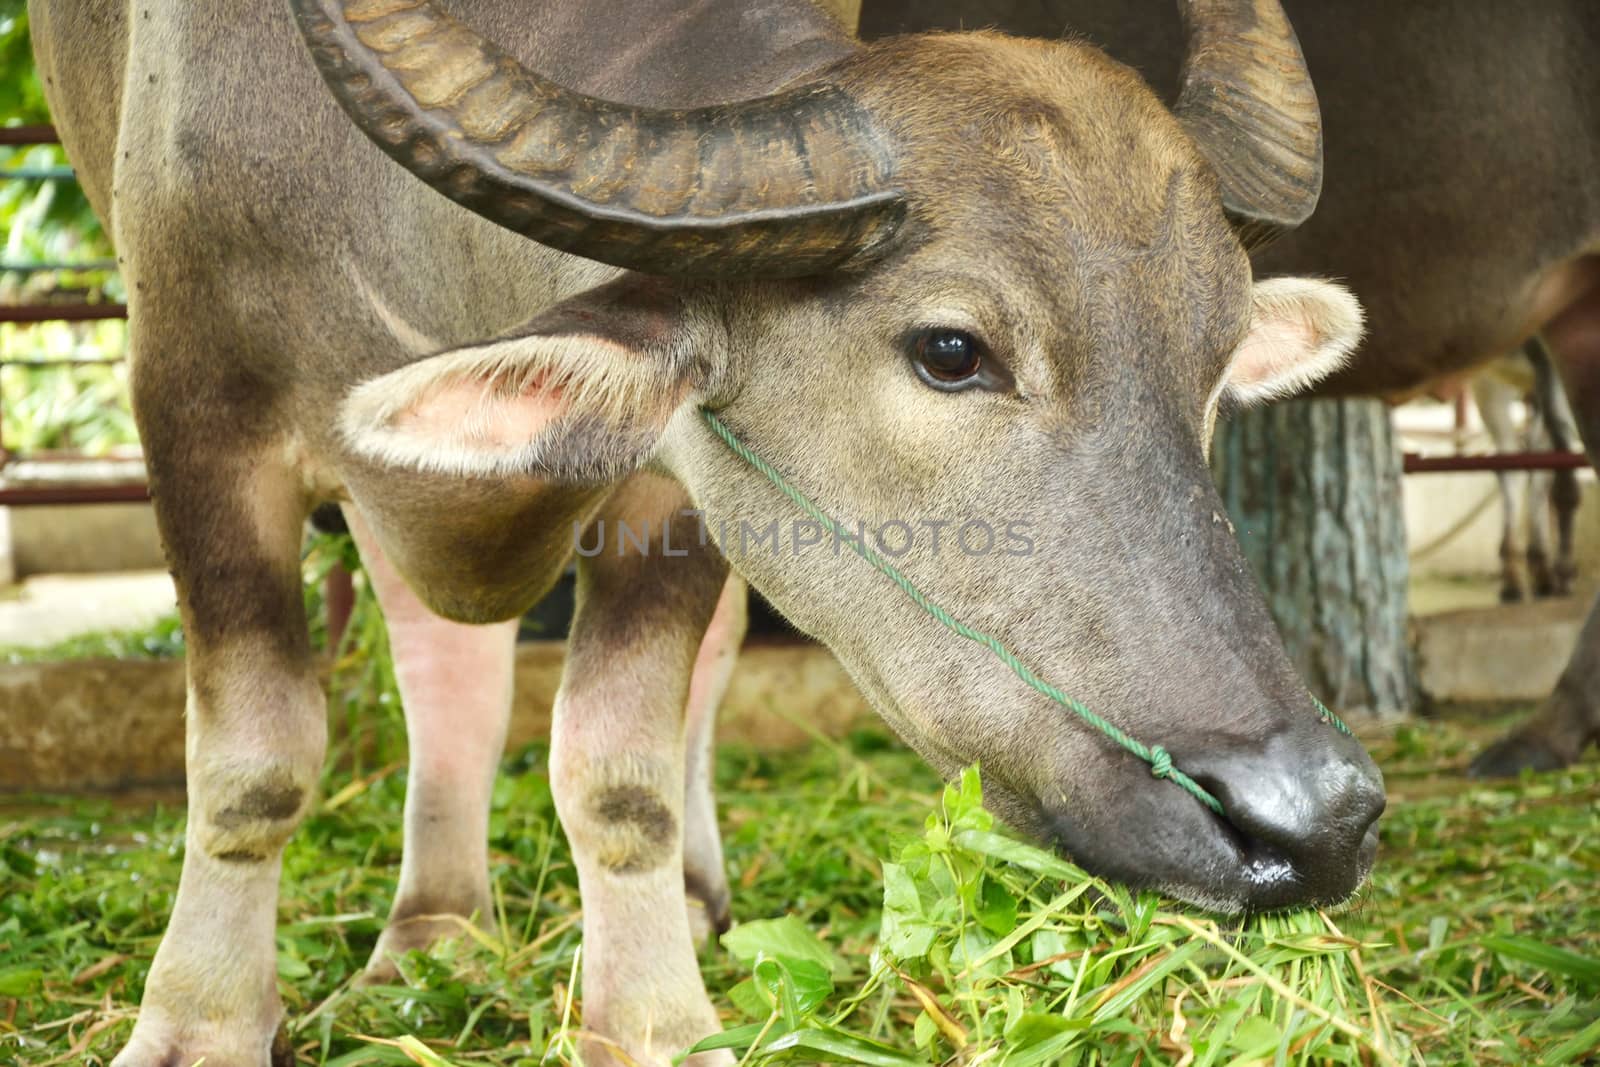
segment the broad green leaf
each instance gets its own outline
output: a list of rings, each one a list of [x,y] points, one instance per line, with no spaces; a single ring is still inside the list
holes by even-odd
[[[761,1034],[766,1025],[764,1021],[756,1022],[727,1029],[703,1039],[688,1050],[690,1054],[721,1049],[739,1049],[748,1048]]]
[[[1011,932],[1016,926],[1018,907],[1017,899],[997,880],[985,877],[976,905],[976,916],[979,922],[992,933],[1003,936]]]
[[[728,998],[747,1017],[755,1019],[764,1019],[770,1015],[772,1010],[771,1003],[761,992],[752,978],[746,978],[733,986],[728,992]]]
[[[841,965],[832,951],[797,916],[787,915],[780,918],[754,920],[741,923],[722,935],[721,943],[735,959],[750,966],[760,955],[786,961],[809,961],[817,964],[831,973]]]
[[[1057,1014],[1030,1012],[1022,1015],[1012,1024],[1006,1028],[1005,1035],[1008,1042],[1019,1049],[1059,1034],[1086,1030],[1089,1025],[1089,1020],[1068,1018]]]
[[[1083,880],[1088,877],[1082,870],[1049,852],[997,833],[975,830],[966,830],[957,835],[956,842],[959,846],[980,854],[1014,864],[1032,872],[1062,879]]]
[[[1271,1053],[1281,1042],[1282,1034],[1278,1027],[1269,1019],[1259,1015],[1253,1015],[1243,1019],[1227,1039],[1228,1046],[1245,1058],[1262,1056]]]
[[[880,933],[880,945],[886,954],[899,961],[919,959],[927,955],[938,933],[938,928],[925,917],[917,886],[905,868],[898,864],[885,862],[882,866],[884,881],[884,903]]]
[[[833,1029],[809,1028],[789,1033],[765,1046],[766,1051],[777,1052],[799,1049],[828,1054],[835,1062],[869,1065],[873,1067],[920,1067],[926,1062],[897,1052],[885,1045]]]

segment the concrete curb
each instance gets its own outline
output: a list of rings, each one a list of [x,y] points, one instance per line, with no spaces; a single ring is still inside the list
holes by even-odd
[[[0,666],[0,792],[73,792],[177,785],[183,781],[185,680],[183,662],[93,660]],[[833,655],[819,646],[801,643],[752,644],[743,649],[719,718],[718,739],[769,749],[796,747],[815,734],[839,737],[872,713]],[[563,642],[536,642],[519,645],[516,662],[516,692],[509,744],[515,746],[546,737],[564,655]]]

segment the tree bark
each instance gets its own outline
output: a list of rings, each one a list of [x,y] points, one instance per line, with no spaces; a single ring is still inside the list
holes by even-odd
[[[1386,404],[1375,400],[1305,400],[1284,402],[1239,414],[1219,425],[1213,447],[1213,469],[1241,545],[1258,578],[1291,657],[1313,692],[1339,711],[1388,717],[1406,713],[1413,704],[1414,682],[1407,632],[1408,559],[1401,491],[1401,460]]]

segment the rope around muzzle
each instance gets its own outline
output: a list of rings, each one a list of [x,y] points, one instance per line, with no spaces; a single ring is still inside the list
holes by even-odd
[[[1219,817],[1226,817],[1220,801],[1175,765],[1169,752],[1160,745],[1148,746],[1041,678],[1000,641],[955,618],[926,595],[899,570],[866,544],[865,535],[853,540],[845,529],[743,442],[709,409],[700,409],[705,422],[733,453],[759,472],[803,512],[894,583],[921,609],[955,634],[986,647],[1031,688],[1064,707],[1119,746],[1150,766],[1152,776],[1179,786]],[[1310,696],[1321,721],[1350,736],[1350,728],[1315,696]]]

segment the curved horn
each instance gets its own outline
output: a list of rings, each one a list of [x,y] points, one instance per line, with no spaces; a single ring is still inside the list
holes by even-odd
[[[861,262],[887,250],[904,216],[904,198],[890,186],[894,161],[888,144],[862,108],[835,86],[811,85],[739,103],[681,111],[634,107],[577,94],[538,76],[428,0],[291,0],[299,27],[336,99],[362,130],[386,153],[449,198],[500,225],[548,246],[620,267],[651,273],[702,277],[803,276]]]
[[[1234,221],[1247,248],[1257,247],[1308,219],[1320,195],[1323,165],[1321,118],[1318,103],[1296,35],[1277,0],[1180,0],[1186,43],[1180,93],[1174,111],[1216,171],[1220,179],[1224,207]]]

